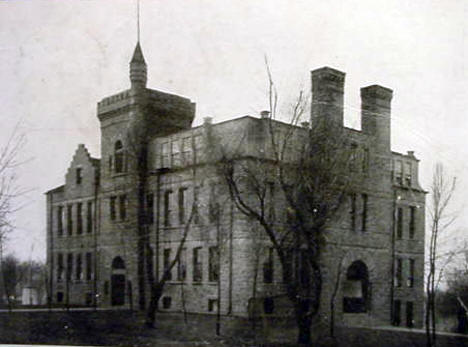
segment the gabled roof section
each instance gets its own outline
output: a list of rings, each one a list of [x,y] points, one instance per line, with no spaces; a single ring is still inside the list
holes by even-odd
[[[91,157],[91,156],[84,144],[79,144],[77,150],[76,150],[71,163],[70,166],[71,167],[77,164],[81,164],[77,162],[80,161],[83,165],[83,160],[88,161],[92,165],[95,167],[99,168],[99,164],[100,160],[96,158]]]

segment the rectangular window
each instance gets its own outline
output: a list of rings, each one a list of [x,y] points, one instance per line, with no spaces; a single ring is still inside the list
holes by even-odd
[[[395,282],[395,286],[397,287],[401,287],[402,285],[402,267],[403,263],[401,258],[397,258],[396,261],[396,265]]]
[[[183,164],[186,165],[191,165],[192,163],[192,141],[191,137],[187,137],[182,139],[182,156]]]
[[[409,271],[408,275],[407,286],[411,288],[414,287],[414,282],[415,264],[415,260],[413,259],[409,259]]]
[[[186,248],[182,248],[179,257],[177,267],[177,280],[180,281],[185,281],[186,277]]]
[[[355,144],[351,144],[350,150],[349,163],[349,167],[351,171],[355,171],[356,169],[356,164],[358,156],[358,146]]]
[[[119,198],[119,208],[120,220],[122,220],[122,221],[126,219],[126,214],[127,216],[126,210],[126,206],[127,200],[126,195],[120,195]]]
[[[172,165],[175,166],[180,166],[180,150],[178,144],[178,142],[174,141],[172,142],[171,143],[171,149]]]
[[[208,302],[208,310],[209,312],[213,312],[217,311],[218,304],[218,300],[216,299],[209,299]]]
[[[201,162],[202,151],[203,147],[203,137],[199,135],[194,137],[194,162],[199,163]]]
[[[163,308],[164,309],[170,309],[171,307],[171,297],[168,297],[166,296],[162,298]]]
[[[395,326],[399,326],[401,322],[401,301],[399,300],[395,300],[393,303],[393,311],[392,324]]]
[[[82,234],[83,229],[82,216],[82,203],[78,203],[77,206],[76,212],[77,226],[77,234]]]
[[[86,306],[90,306],[92,305],[93,295],[91,292],[87,292],[86,294],[85,292],[85,304]]]
[[[194,203],[193,210],[193,219],[194,223],[198,225],[201,224],[201,219],[199,211],[199,187],[194,187],[193,198],[193,205]]]
[[[219,253],[217,245],[209,248],[209,281],[213,282],[218,281],[219,277]]]
[[[413,320],[414,313],[413,306],[413,302],[406,302],[406,326],[411,328],[412,327],[414,326],[414,318]]]
[[[350,197],[350,206],[351,230],[354,231],[356,230],[356,194],[354,193],[352,193]]]
[[[412,181],[412,168],[411,163],[405,163],[405,185],[409,187],[411,187]]]
[[[272,314],[274,311],[274,300],[272,297],[268,297],[264,299],[264,313],[267,314]]]
[[[402,185],[403,183],[403,165],[402,161],[398,160],[395,163],[395,179],[397,184]]]
[[[82,180],[82,168],[76,168],[76,183],[77,185],[81,184]]]
[[[361,218],[362,216],[361,223],[362,221],[361,227],[361,231],[365,232],[367,228],[367,217],[368,199],[368,195],[366,194],[362,194],[362,211]]]
[[[78,253],[76,256],[76,274],[75,279],[77,280],[81,280],[82,278],[82,257],[81,253]]]
[[[61,281],[63,278],[64,267],[64,263],[63,254],[62,253],[58,253],[57,258],[57,281]]]
[[[184,187],[180,187],[178,193],[178,206],[179,222],[180,224],[184,224],[185,222],[185,193],[187,190],[188,189]]]
[[[116,218],[116,198],[117,197],[114,196],[110,197],[110,218],[111,220],[115,220]]]
[[[202,248],[198,247],[193,249],[193,282],[201,282],[202,280],[202,265],[201,252]]]
[[[171,249],[167,248],[168,249],[164,249],[163,258],[164,256],[163,263],[164,269],[164,273],[167,277],[165,278],[168,280],[172,280],[172,273],[169,268],[170,268],[171,256]]]
[[[415,206],[411,206],[410,209],[410,213],[409,232],[409,238],[412,239],[414,238],[415,231],[416,225],[415,221],[416,215],[416,208]]]
[[[362,171],[364,172],[368,172],[369,166],[369,149],[367,148],[365,148],[363,152],[362,163]]]
[[[62,236],[63,234],[63,208],[64,207],[60,206],[57,209],[57,226],[58,236]]]
[[[208,210],[209,219],[210,223],[214,223],[218,220],[219,206],[217,202],[216,192],[216,188],[215,184],[211,184],[210,188],[209,203],[208,207],[209,211]]]
[[[73,231],[73,223],[72,214],[73,208],[72,210],[72,205],[68,205],[67,208],[67,227],[68,235],[72,235]]]
[[[397,209],[397,239],[402,239],[403,233],[403,207],[402,209],[401,207]]]
[[[170,227],[171,225],[171,200],[172,190],[167,190],[164,195],[164,226],[166,227]]]
[[[87,251],[85,260],[86,272],[86,280],[90,281],[93,277],[92,264],[92,255],[89,251],[88,253]]]
[[[87,204],[87,233],[92,233],[93,225],[93,204],[90,200]]]
[[[273,254],[274,250],[272,246],[267,249],[267,258],[263,265],[263,282],[266,283],[273,283],[274,270],[273,259]]]
[[[147,211],[146,209],[147,219],[147,223],[151,225],[152,224],[154,223],[154,195],[151,193],[147,195],[146,201]]]
[[[57,301],[58,303],[62,303],[63,301],[63,296],[64,298],[63,292],[57,292]]]
[[[73,255],[74,254],[71,253],[67,254],[67,260],[66,277],[67,281],[71,280],[72,275],[73,263]]]
[[[169,154],[170,156],[170,150],[169,143],[166,142],[161,144],[161,166],[162,168],[166,168],[170,167],[170,159]]]
[[[274,222],[276,218],[275,203],[275,186],[274,182],[268,182],[268,197],[269,195],[268,204],[268,219],[270,222]]]

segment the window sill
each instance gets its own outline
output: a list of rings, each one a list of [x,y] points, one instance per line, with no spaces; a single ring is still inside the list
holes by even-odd
[[[182,280],[176,279],[178,280],[168,280],[167,283],[170,284],[187,284],[187,281],[186,280]]]
[[[111,176],[111,178],[115,178],[125,176],[129,174],[126,172],[122,172],[120,173],[113,173],[109,176]]]

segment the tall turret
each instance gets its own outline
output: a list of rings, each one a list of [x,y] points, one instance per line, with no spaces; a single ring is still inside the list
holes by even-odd
[[[139,43],[138,41],[134,51],[133,56],[130,62],[130,73],[131,89],[142,89],[146,88],[147,76],[147,66]]]

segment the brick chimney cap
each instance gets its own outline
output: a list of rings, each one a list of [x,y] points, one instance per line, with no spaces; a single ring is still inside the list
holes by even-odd
[[[331,78],[339,78],[343,80],[344,80],[345,74],[345,73],[336,69],[326,66],[325,66],[311,71],[312,76],[315,77],[325,77],[329,76]]]
[[[372,85],[365,87],[361,88],[361,97],[374,97],[382,99],[386,99],[391,100],[393,95],[393,90],[379,85]]]

